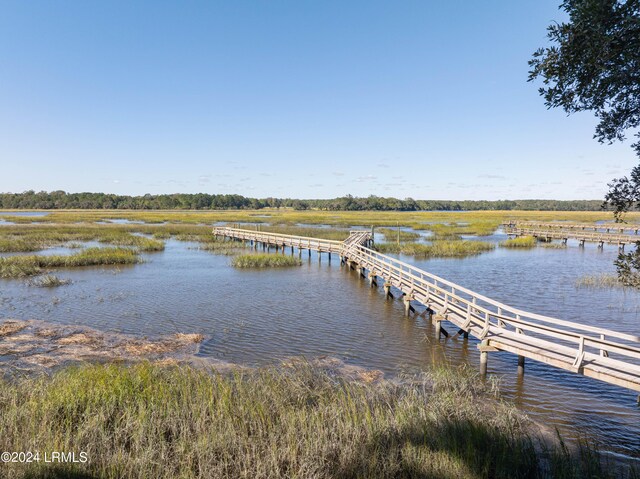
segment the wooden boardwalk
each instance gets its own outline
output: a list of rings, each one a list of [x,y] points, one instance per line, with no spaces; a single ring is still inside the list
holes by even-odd
[[[368,279],[373,288],[382,283],[385,297],[398,296],[402,298],[406,315],[419,315],[429,317],[434,325],[437,338],[466,339],[470,336],[479,340],[481,373],[486,373],[488,352],[504,351],[517,355],[518,373],[524,373],[524,360],[528,358],[579,374],[640,392],[640,336],[577,323],[528,312],[506,305],[396,259],[370,249],[371,235],[368,231],[355,231],[343,242],[222,227],[212,230],[215,235],[250,242],[255,248],[258,243],[273,246],[299,248],[299,255],[302,249],[314,250],[320,253],[336,253],[340,255],[341,263],[359,271],[361,276]]]
[[[566,243],[568,239],[577,239],[582,247],[585,242],[597,242],[601,248],[604,244],[617,244],[621,250],[624,246],[634,244],[640,240],[640,235],[632,234],[625,234],[624,231],[635,231],[635,227],[631,230],[623,228],[614,229],[612,228],[598,228],[593,225],[587,225],[583,230],[581,225],[574,224],[565,229],[557,226],[552,223],[520,223],[508,222],[503,224],[503,228],[506,234],[510,236],[532,236],[536,238],[548,241],[554,239],[558,239]],[[542,225],[553,225],[546,228]],[[623,231],[621,232],[610,232],[612,231]]]
[[[593,223],[548,222],[524,221],[512,221],[504,222],[502,226],[514,228],[517,227],[533,229],[544,229],[589,231],[610,233],[631,234],[638,235],[640,228],[640,224],[610,223],[597,224]]]

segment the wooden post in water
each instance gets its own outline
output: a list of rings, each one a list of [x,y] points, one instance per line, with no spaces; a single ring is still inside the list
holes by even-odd
[[[447,332],[445,328],[442,327],[442,321],[446,319],[446,316],[445,316],[441,314],[435,314],[433,315],[432,316],[432,324],[435,326],[436,330],[436,338],[439,339],[443,334],[445,337],[449,337],[449,333]]]
[[[518,358],[518,375],[520,376],[524,375],[525,367],[525,357],[519,355]]]
[[[403,297],[404,309],[404,313],[406,317],[410,316],[410,313],[412,309],[411,302],[414,298],[412,294],[405,294]]]
[[[435,330],[436,339],[440,340],[442,328],[441,321],[441,316],[439,315],[434,315],[433,318],[432,322],[434,323],[436,329]]]
[[[486,375],[487,371],[488,352],[493,351],[499,351],[494,347],[490,346],[487,339],[483,339],[481,343],[478,347],[480,351],[480,371],[481,375]]]
[[[386,300],[389,298],[394,299],[394,297],[392,293],[390,291],[391,283],[387,282],[385,282],[383,286],[385,299]]]
[[[377,286],[376,275],[375,271],[373,270],[368,274],[370,286],[372,288],[376,286]]]
[[[480,356],[480,373],[481,375],[485,375],[487,374],[487,370],[488,352],[484,351],[481,351]]]

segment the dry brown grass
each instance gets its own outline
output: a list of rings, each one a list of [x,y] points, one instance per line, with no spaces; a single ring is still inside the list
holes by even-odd
[[[25,322],[14,321],[8,320],[0,325],[0,337],[11,335],[23,330],[26,326]]]

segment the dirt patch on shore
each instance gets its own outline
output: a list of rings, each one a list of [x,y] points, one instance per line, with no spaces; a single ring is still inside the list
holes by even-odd
[[[102,332],[88,327],[57,325],[36,320],[6,320],[0,323],[0,368],[6,370],[17,369],[22,370],[47,369],[76,362],[97,361],[128,361],[147,360],[160,361],[169,364],[192,359],[205,337],[200,334],[180,333],[153,338],[143,338],[123,334]]]
[[[37,320],[0,320],[0,374],[14,372],[46,371],[62,366],[85,362],[103,362],[118,361],[131,362],[148,360],[165,365],[174,365],[185,363],[200,367],[213,368],[221,373],[253,368],[250,367],[197,356],[200,343],[206,339],[204,335],[192,333],[179,333],[149,338],[118,333],[104,332],[85,326],[60,325]],[[302,364],[310,364],[329,374],[355,381],[367,383],[376,383],[384,380],[384,372],[346,364],[337,358],[329,356],[321,356],[308,360],[302,357],[291,357],[281,361],[281,368],[295,368]]]

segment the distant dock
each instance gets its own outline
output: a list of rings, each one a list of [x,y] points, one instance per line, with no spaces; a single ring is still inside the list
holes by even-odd
[[[624,250],[625,245],[630,245],[640,241],[640,225],[605,224],[601,225],[557,222],[553,223],[509,221],[502,224],[505,233],[510,236],[531,236],[546,241],[557,239],[566,244],[568,239],[577,239],[581,247],[586,242],[596,242],[601,249],[606,244],[617,244],[620,250]]]

